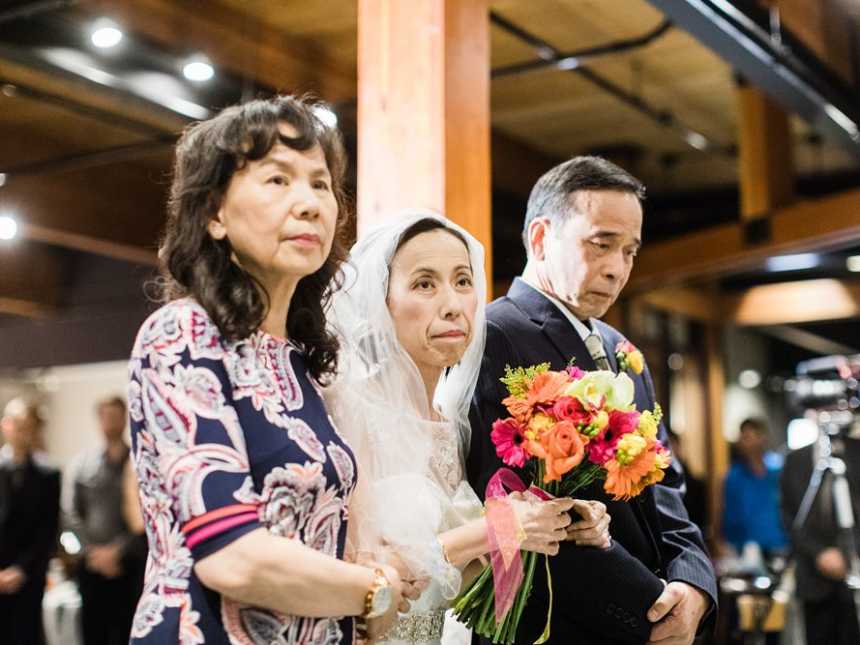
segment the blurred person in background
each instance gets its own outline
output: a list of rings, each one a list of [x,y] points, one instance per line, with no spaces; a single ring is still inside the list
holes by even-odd
[[[55,549],[58,529],[60,497],[60,473],[34,457],[34,451],[38,445],[42,421],[35,405],[22,399],[13,399],[5,408],[0,424],[6,449],[0,459],[0,641],[5,645],[36,645],[43,642],[42,615],[41,605],[44,592],[48,562]]]
[[[796,593],[803,606],[807,645],[857,645],[860,641],[860,629],[857,610],[852,592],[845,583],[849,565],[840,543],[833,497],[833,478],[829,473],[825,475],[806,521],[797,530],[792,527],[818,458],[818,442],[791,452],[786,458],[781,484],[784,522],[790,533],[796,565]],[[853,429],[847,436],[832,439],[832,453],[844,462],[854,516],[854,548],[860,547],[860,423],[855,422]]]
[[[140,575],[139,550],[135,548],[136,542],[124,516],[124,474],[129,458],[129,447],[124,438],[126,423],[126,405],[122,398],[112,397],[99,402],[96,407],[98,422],[105,444],[94,450],[88,450],[77,457],[72,468],[71,498],[67,512],[68,528],[75,533],[82,546],[83,559],[78,570],[78,581],[82,602],[82,622],[84,641],[87,645],[120,645],[128,642],[136,603],[142,588]]]
[[[788,541],[783,528],[780,512],[780,475],[783,460],[779,454],[768,451],[768,427],[762,419],[750,418],[741,422],[739,438],[734,446],[735,457],[725,480],[722,525],[723,538],[741,555],[748,544],[754,544],[765,557],[783,554],[787,547]]]

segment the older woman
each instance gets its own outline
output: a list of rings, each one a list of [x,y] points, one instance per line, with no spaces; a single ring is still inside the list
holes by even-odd
[[[334,299],[331,319],[342,338],[342,376],[326,395],[331,411],[357,452],[361,475],[350,509],[350,542],[358,555],[396,563],[405,579],[429,581],[429,587],[383,639],[392,643],[439,643],[443,635],[445,607],[491,547],[480,501],[464,477],[465,448],[469,445],[468,409],[482,359],[485,334],[483,248],[469,233],[433,212],[409,211],[367,234],[352,251],[349,262],[355,273]],[[602,504],[566,499],[540,503],[535,497],[513,496],[511,506],[524,535],[523,549],[555,555],[562,540],[572,539],[583,545],[608,546],[608,517]],[[453,636],[457,624],[449,623],[446,642],[465,642],[467,635]],[[572,525],[568,512],[573,507],[584,519]]]
[[[166,303],[142,325],[131,357],[129,396],[134,458],[150,551],[145,585],[132,628],[133,643],[351,643],[355,616],[367,619],[371,634],[387,629],[400,605],[402,584],[395,569],[384,565],[361,566],[343,561],[349,498],[357,478],[353,452],[330,421],[318,389],[335,368],[337,341],[325,328],[324,307],[344,254],[339,238],[345,217],[342,187],[345,158],[340,136],[317,118],[313,104],[291,97],[277,97],[226,109],[212,119],[192,126],[178,142],[166,233],[160,254],[166,281]]]

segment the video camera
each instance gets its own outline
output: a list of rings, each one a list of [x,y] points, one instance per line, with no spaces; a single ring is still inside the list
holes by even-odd
[[[832,431],[844,431],[852,426],[856,415],[860,414],[860,355],[849,356],[835,355],[813,359],[799,363],[796,370],[797,376],[791,388],[787,388],[790,402],[802,410],[812,410],[818,413],[820,422],[830,427]]]

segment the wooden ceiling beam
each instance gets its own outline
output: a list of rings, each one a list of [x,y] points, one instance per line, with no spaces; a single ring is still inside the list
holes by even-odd
[[[46,318],[53,314],[59,307],[60,292],[67,267],[62,254],[56,249],[18,239],[0,242],[0,309],[0,313],[10,314],[32,318]]]
[[[355,70],[344,70],[326,58],[323,51],[311,41],[293,36],[271,27],[258,19],[213,0],[206,2],[204,8],[201,4],[171,0],[86,0],[81,7],[93,14],[109,16],[133,31],[178,53],[203,52],[217,66],[240,76],[247,76],[275,90],[293,93],[313,92],[328,101],[333,102],[355,97],[357,84]]]
[[[739,293],[721,292],[714,287],[668,287],[639,293],[631,299],[633,303],[652,307],[661,311],[708,323],[744,326],[777,326],[860,317],[860,280],[815,279],[754,286]]]
[[[17,216],[23,237],[36,241],[139,263],[152,265],[156,263],[157,240],[164,221],[165,207],[165,182],[152,171],[133,163],[117,164],[84,172],[71,172],[53,175],[11,176],[0,191],[0,204]]]
[[[51,103],[65,110],[90,117],[98,122],[107,119],[113,124],[135,133],[147,136],[156,136],[170,133],[177,134],[184,128],[188,120],[175,113],[131,97],[126,93],[99,85],[83,78],[36,68],[4,57],[0,48],[0,85],[9,85],[13,87],[3,90],[15,96]]]
[[[792,139],[788,115],[778,104],[757,88],[741,82],[736,90],[739,118],[739,177],[741,204],[741,217],[745,222],[768,216],[775,209],[789,205],[793,200],[793,184],[794,180]]]
[[[741,269],[754,267],[770,256],[790,252],[831,249],[860,240],[860,188],[820,199],[803,201],[775,211],[770,218],[769,240],[760,244],[746,243],[743,224],[739,223],[727,224],[684,235],[677,238],[645,246],[639,256],[626,290],[628,293],[645,291],[658,287],[682,283],[696,278],[713,277]]]
[[[722,305],[722,295],[716,287],[668,287],[649,291],[639,294],[635,299],[641,303],[669,313],[676,314],[688,318],[705,322],[723,322],[725,317]]]
[[[860,317],[860,281],[851,281],[831,279],[817,279],[756,286],[739,295],[724,299],[725,313],[735,324],[746,326],[780,325]]]

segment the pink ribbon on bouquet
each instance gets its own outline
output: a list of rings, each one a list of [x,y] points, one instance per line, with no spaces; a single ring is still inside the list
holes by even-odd
[[[486,515],[488,527],[488,539],[491,550],[490,555],[493,570],[494,592],[494,604],[496,623],[500,623],[512,606],[517,593],[523,581],[523,572],[520,546],[526,537],[507,498],[509,492],[528,492],[543,500],[553,499],[551,495],[535,486],[527,487],[516,473],[507,468],[500,468],[491,478],[486,488]]]

